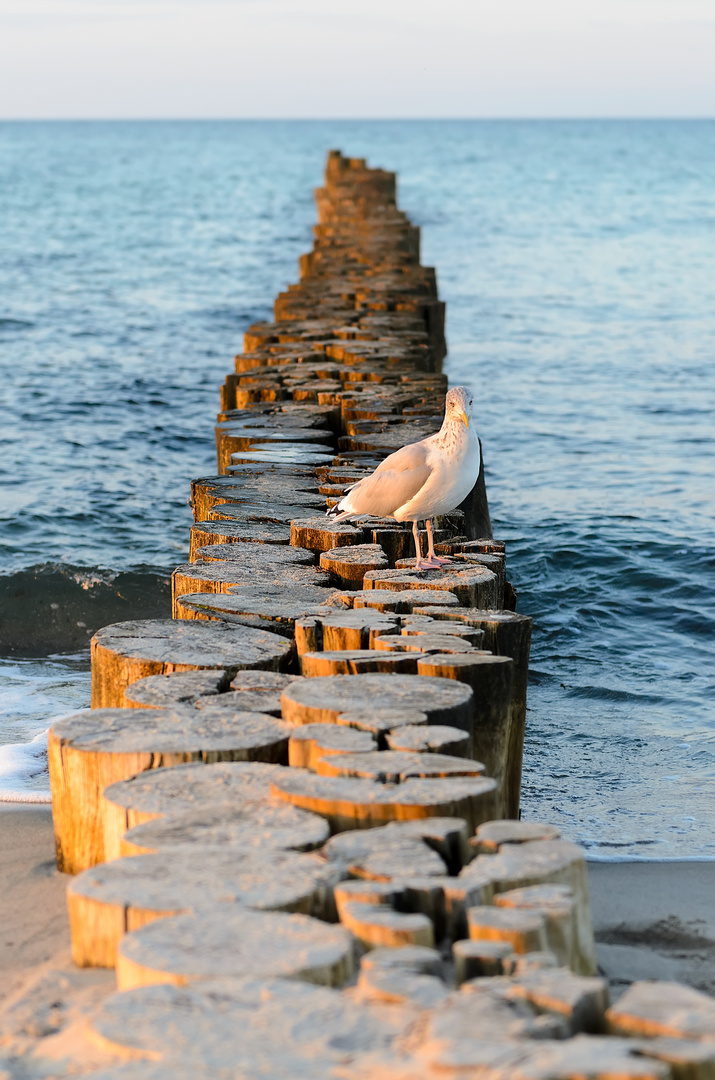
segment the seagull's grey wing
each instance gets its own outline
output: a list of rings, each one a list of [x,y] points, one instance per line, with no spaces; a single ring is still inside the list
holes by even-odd
[[[406,445],[386,457],[377,467],[375,472],[392,471],[402,472],[419,468],[426,464],[428,452],[428,448],[424,440]]]
[[[410,501],[424,486],[432,472],[426,461],[428,450],[422,443],[415,443],[404,447],[387,457],[372,474],[355,485],[341,501],[339,508],[343,514],[356,516],[367,515],[382,517],[391,516],[401,507]]]

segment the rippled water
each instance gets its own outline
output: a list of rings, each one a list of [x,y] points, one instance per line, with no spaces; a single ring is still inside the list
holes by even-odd
[[[0,464],[0,635],[6,657],[0,739],[20,743],[41,732],[49,715],[87,704],[86,658],[75,656],[95,618],[125,617],[126,605],[164,610],[167,572],[185,556],[190,518],[186,502],[190,477],[215,472],[212,426],[220,384],[249,322],[269,315],[274,294],[297,276],[296,257],[310,246],[313,200],[327,147],[334,146],[400,172],[400,203],[423,228],[423,262],[437,266],[442,297],[448,301],[448,372],[480,394],[479,417],[495,531],[506,539],[521,610],[535,616],[523,814],[553,821],[599,856],[715,856],[713,781],[715,773],[715,565],[713,411],[715,400],[715,124],[707,122],[512,122],[296,123],[0,124],[0,358],[5,406]]]

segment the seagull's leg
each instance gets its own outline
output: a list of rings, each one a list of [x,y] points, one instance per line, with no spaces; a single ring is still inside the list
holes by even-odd
[[[453,562],[449,557],[440,557],[435,554],[432,525],[431,519],[426,520],[426,526],[428,538],[428,561],[433,566],[441,566]]]
[[[415,545],[415,556],[416,554],[415,570],[418,571],[424,569],[434,568],[434,564],[431,563],[422,559],[420,537],[417,519],[413,523],[413,533]]]

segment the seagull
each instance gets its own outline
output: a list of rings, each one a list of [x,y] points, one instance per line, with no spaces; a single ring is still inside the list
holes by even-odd
[[[452,511],[466,498],[476,482],[480,467],[480,444],[472,418],[473,397],[466,387],[458,386],[449,390],[446,396],[444,421],[439,432],[420,441],[406,445],[383,460],[374,472],[346,490],[342,499],[326,513],[337,521],[367,516],[391,517],[399,522],[412,520],[416,555],[415,570],[433,569],[451,561],[435,555],[432,528],[432,518]],[[428,538],[428,558],[422,559],[418,523],[425,520]]]

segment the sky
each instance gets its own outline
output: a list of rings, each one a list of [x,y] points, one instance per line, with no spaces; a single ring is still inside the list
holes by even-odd
[[[341,118],[500,117],[715,117],[715,0],[265,0],[0,0],[0,119],[61,118]]]

